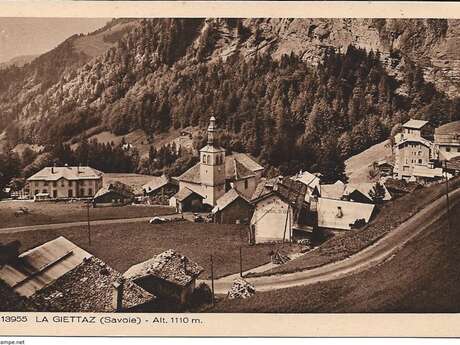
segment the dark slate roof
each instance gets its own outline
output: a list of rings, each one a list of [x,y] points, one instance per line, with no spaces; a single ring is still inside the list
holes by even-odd
[[[121,273],[113,269],[97,258],[91,257],[74,269],[61,277],[52,284],[40,290],[35,294],[29,298],[39,311],[91,312],[114,312],[113,303],[113,283],[118,282],[122,277]],[[129,309],[152,301],[155,297],[131,281],[124,282],[123,297],[123,309]]]
[[[186,286],[199,276],[204,269],[196,263],[190,260],[186,257],[179,254],[172,249],[170,249],[153,258],[133,266],[126,271],[123,276],[128,279],[134,281],[151,276],[162,279],[171,283],[181,286]]]

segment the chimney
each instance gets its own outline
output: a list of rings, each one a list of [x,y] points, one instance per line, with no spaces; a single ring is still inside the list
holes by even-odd
[[[113,293],[112,308],[117,312],[121,311],[123,307],[123,299],[124,281],[122,277],[121,279],[112,283]]]
[[[13,262],[18,258],[19,254],[19,249],[21,245],[20,241],[15,241],[11,242],[4,245],[0,244],[0,266]]]

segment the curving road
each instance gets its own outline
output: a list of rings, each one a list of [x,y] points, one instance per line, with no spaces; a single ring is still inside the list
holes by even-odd
[[[415,215],[406,221],[371,246],[343,260],[312,269],[293,273],[268,276],[251,278],[244,278],[249,282],[254,285],[257,291],[264,291],[285,288],[302,285],[307,285],[329,280],[361,271],[378,264],[387,259],[389,259],[408,242],[424,231],[431,225],[447,213],[446,204],[446,197],[443,196],[420,211]],[[236,274],[214,280],[215,294],[226,294],[230,288],[234,279],[240,276]],[[451,209],[460,202],[460,188],[449,193],[450,205]],[[211,281],[203,281],[210,285]],[[458,226],[458,224],[451,224],[451,226]]]

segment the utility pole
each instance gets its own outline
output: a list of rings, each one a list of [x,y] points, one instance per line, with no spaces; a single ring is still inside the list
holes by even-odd
[[[240,276],[242,279],[243,275],[242,260],[242,249],[241,245],[239,249],[240,263]]]
[[[90,204],[91,203],[87,202],[87,222],[88,238],[88,243],[90,248],[91,246],[91,233],[90,218],[90,214],[89,210],[90,208]]]
[[[212,299],[211,297],[212,306],[214,306],[215,299],[214,288],[214,279],[213,262],[213,257],[211,253],[210,257],[211,273],[211,283]]]
[[[447,217],[448,231],[450,231],[450,209],[449,190],[449,185],[447,167],[447,161],[445,160],[444,162],[444,166],[446,182],[446,193],[447,211]]]

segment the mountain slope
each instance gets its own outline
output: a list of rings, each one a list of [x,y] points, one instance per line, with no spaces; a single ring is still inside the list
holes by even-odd
[[[120,136],[142,128],[151,143],[160,132],[190,126],[204,127],[211,113],[218,117],[220,127],[226,130],[221,139],[231,149],[249,151],[269,165],[287,172],[301,167],[327,171],[336,169],[337,162],[386,138],[393,125],[409,117],[426,118],[438,125],[459,115],[460,101],[450,99],[443,90],[456,90],[456,70],[452,67],[457,56],[455,48],[459,31],[458,21],[440,20],[305,19],[150,19],[146,20],[116,20],[91,35],[72,37],[54,50],[38,58],[23,68],[11,68],[1,73],[8,78],[0,78],[0,113],[10,141],[49,144],[92,136],[106,129]],[[425,80],[430,78],[436,82],[437,89]],[[442,68],[432,66],[441,63]]]

